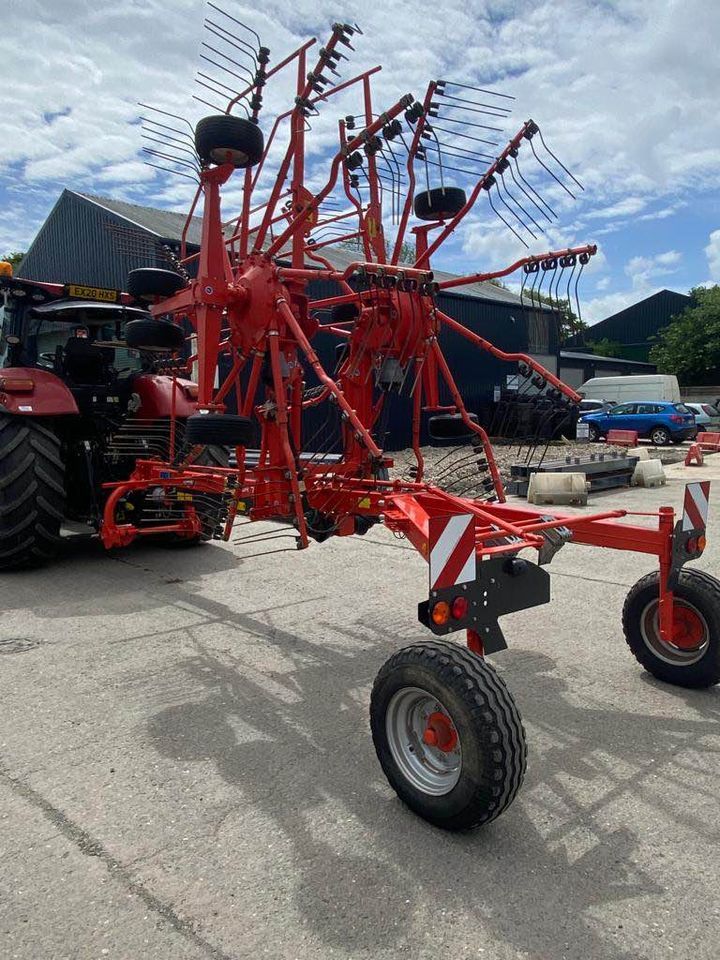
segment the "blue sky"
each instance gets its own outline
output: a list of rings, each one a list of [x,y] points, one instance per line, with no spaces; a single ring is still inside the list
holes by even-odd
[[[531,252],[576,242],[597,241],[601,251],[582,281],[584,317],[594,322],[663,287],[684,291],[696,284],[720,282],[720,126],[715,122],[720,75],[716,44],[720,31],[720,5],[698,0],[604,0],[600,2],[491,0],[373,1],[355,9],[364,31],[342,68],[343,77],[379,62],[384,65],[375,82],[376,103],[380,109],[409,91],[422,98],[428,79],[443,77],[488,86],[515,97],[512,116],[502,125],[505,140],[529,116],[539,123],[553,149],[586,185],[575,203],[550,181],[545,192],[561,216],[545,237],[530,241]],[[138,101],[146,101],[196,119],[209,111],[192,99],[199,53],[205,5],[201,0],[127,0],[123,5],[102,0],[10,0],[0,41],[5,79],[5,109],[0,121],[0,249],[25,249],[64,187],[179,210],[186,209],[191,183],[155,172],[142,163]],[[329,24],[348,15],[343,5],[327,0],[267,1],[259,12],[233,0],[224,0],[224,8],[256,29],[276,62],[307,36],[326,37]],[[480,204],[434,265],[460,272],[499,268],[523,254],[525,248]],[[321,184],[337,137],[337,117],[359,109],[356,94],[343,94],[326,106],[309,136],[311,188]],[[275,112],[287,109],[293,95],[289,78],[268,86],[263,124],[267,132]],[[227,191],[225,213],[236,212],[238,189]]]

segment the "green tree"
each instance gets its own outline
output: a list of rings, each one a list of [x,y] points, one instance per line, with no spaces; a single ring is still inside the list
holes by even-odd
[[[14,251],[0,258],[0,260],[11,263],[13,267],[13,269],[17,268],[25,256],[25,252]]]
[[[659,331],[657,341],[650,350],[650,360],[657,365],[659,372],[675,374],[684,386],[720,381],[720,286],[716,285],[709,288],[694,288],[690,291],[691,303],[683,312],[671,319],[670,324]]]
[[[587,329],[588,324],[577,316],[572,309],[568,299],[556,299],[548,295],[536,291],[533,298],[550,306],[556,314],[558,320],[560,345],[563,346],[569,338]]]
[[[597,341],[589,340],[586,341],[588,347],[592,349],[596,355],[617,358],[623,357],[623,346],[619,342],[613,341],[608,338],[603,338]]]

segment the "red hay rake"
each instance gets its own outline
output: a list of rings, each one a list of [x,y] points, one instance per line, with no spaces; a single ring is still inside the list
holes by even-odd
[[[662,679],[695,687],[718,681],[718,600],[720,586],[704,574],[680,570],[704,548],[704,523],[686,529],[670,508],[660,508],[656,528],[617,522],[631,511],[615,510],[589,515],[556,515],[507,504],[489,436],[466,407],[439,341],[443,328],[518,368],[549,403],[571,409],[580,396],[527,354],[506,353],[437,308],[440,291],[521,271],[537,294],[545,276],[557,293],[563,270],[575,281],[597,247],[589,245],[525,256],[504,270],[436,281],[431,261],[481,200],[525,243],[556,215],[519,164],[531,157],[563,191],[578,183],[549,150],[537,125],[529,119],[497,153],[491,124],[508,116],[507,97],[464,84],[433,80],[421,101],[409,95],[378,107],[372,90],[376,68],[331,85],[357,27],[338,23],[312,64],[312,39],[271,68],[269,51],[249,29],[213,6],[220,18],[205,23],[214,39],[203,58],[221,73],[199,73],[204,97],[231,96],[223,109],[200,122],[191,137],[176,117],[153,113],[146,129],[165,144],[146,148],[159,165],[199,180],[189,219],[202,200],[202,242],[197,255],[180,250],[181,273],[163,281],[158,270],[135,271],[130,292],[150,300],[155,325],[190,325],[198,373],[197,413],[189,418],[185,438],[196,450],[211,442],[236,448],[236,468],[225,469],[195,466],[193,456],[139,460],[131,480],[111,486],[100,534],[108,548],[160,531],[196,537],[203,525],[196,503],[222,497],[227,505],[226,540],[238,512],[251,520],[278,521],[295,529],[300,549],[331,536],[362,534],[378,522],[407,538],[430,565],[430,592],[419,606],[419,619],[438,637],[465,629],[468,649],[440,640],[404,648],[381,669],[372,695],[371,724],[378,757],[394,789],[418,814],[441,826],[457,830],[491,821],[509,805],[520,787],[525,767],[525,737],[515,703],[483,656],[505,647],[499,616],[549,601],[549,576],[544,567],[567,541],[656,555],[660,570],[633,587],[623,612],[626,638],[640,662]],[[420,426],[425,415],[435,436],[469,439],[484,496],[461,497],[424,481]],[[307,184],[306,149],[309,121],[334,95],[352,88],[361,93],[361,111],[338,121],[338,139],[323,186],[311,192]],[[411,398],[414,477],[392,480],[377,427],[392,391]],[[134,525],[121,508],[136,491],[158,491],[181,504],[181,517]],[[296,100],[271,125],[266,144],[260,130],[265,86],[283,69],[296,72]],[[338,421],[341,439],[338,455],[314,454],[303,425],[308,410],[324,405]],[[236,174],[243,180],[240,216],[224,224],[221,214],[221,189]],[[320,332],[338,338],[338,365],[332,374],[322,366],[312,342]],[[357,259],[340,269],[321,250],[349,240],[357,244]],[[284,129],[288,138],[269,192],[259,187],[270,166],[271,149]],[[335,283],[336,294],[312,300],[308,287],[319,280]],[[248,58],[248,83],[236,90],[241,62],[239,51]],[[414,262],[401,261],[410,232],[414,238]],[[456,173],[469,190],[445,182]],[[396,231],[392,244],[384,233],[389,224]],[[225,412],[232,396],[237,413]]]

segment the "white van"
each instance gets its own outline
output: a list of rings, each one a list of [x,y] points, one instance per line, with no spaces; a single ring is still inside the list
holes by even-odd
[[[578,388],[578,393],[585,398],[597,398],[616,403],[643,400],[662,400],[676,403],[681,401],[680,390],[677,378],[673,375],[654,374],[650,375],[640,375],[597,377],[589,379]]]

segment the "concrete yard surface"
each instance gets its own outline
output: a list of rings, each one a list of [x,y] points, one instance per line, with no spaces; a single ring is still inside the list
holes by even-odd
[[[553,601],[501,621],[511,649],[491,658],[518,702],[527,730],[530,767],[520,796],[504,815],[481,831],[453,836],[431,827],[405,809],[387,784],[374,754],[367,717],[370,688],[380,665],[401,645],[431,636],[416,620],[416,603],[427,595],[427,568],[409,544],[377,526],[363,538],[335,539],[298,553],[291,538],[242,541],[264,530],[283,534],[278,526],[238,526],[233,542],[185,550],[138,547],[107,556],[95,542],[70,542],[60,563],[38,570],[1,576],[3,615],[0,638],[0,957],[24,960],[206,960],[269,958],[276,960],[439,960],[667,960],[718,960],[720,690],[690,691],[661,684],[639,668],[621,636],[620,613],[628,588],[655,565],[650,557],[571,545],[564,547],[551,564]],[[667,487],[593,495],[584,511],[681,505],[685,480],[713,477],[708,547],[698,567],[717,574],[720,555],[720,467],[709,457],[704,468],[667,467]]]

